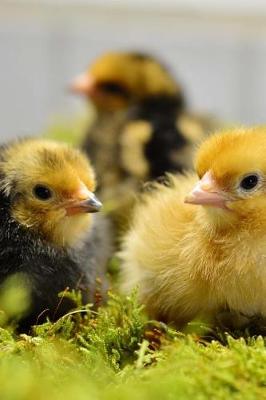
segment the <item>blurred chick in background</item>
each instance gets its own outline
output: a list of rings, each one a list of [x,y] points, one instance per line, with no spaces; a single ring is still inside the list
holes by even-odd
[[[73,302],[66,297],[58,298],[59,292],[75,289],[82,291],[83,303],[94,301],[97,277],[102,280],[102,290],[106,287],[105,275],[106,265],[111,248],[108,232],[108,225],[104,219],[96,218],[91,214],[100,210],[101,204],[94,194],[96,184],[94,172],[86,156],[80,152],[65,145],[47,140],[26,139],[2,146],[0,152],[0,221],[0,248],[1,254],[0,283],[4,283],[7,278],[17,273],[26,281],[30,294],[31,306],[20,325],[21,329],[28,329],[30,325],[42,322],[49,316],[53,321],[73,308]]]
[[[136,209],[132,228],[125,239],[122,253],[124,289],[130,290],[137,285],[139,289],[140,301],[144,303],[150,316],[168,322],[173,322],[178,329],[182,328],[190,321],[197,317],[214,320],[224,312],[230,312],[234,319],[237,314],[246,323],[255,316],[266,318],[266,301],[265,297],[266,285],[266,162],[265,158],[266,144],[266,129],[262,128],[231,130],[211,137],[200,147],[196,160],[197,175],[171,176],[168,186],[157,183],[153,192],[145,194],[143,200]]]
[[[83,75],[79,76],[72,84],[72,91],[85,95],[92,102],[96,109],[96,119],[87,133],[83,146],[95,166],[97,174],[100,178],[99,191],[115,223],[118,233],[123,233],[127,230],[136,193],[145,181],[162,176],[166,172],[179,172],[192,166],[192,157],[195,145],[201,141],[207,133],[214,129],[216,122],[212,119],[189,114],[185,102],[182,90],[168,69],[158,60],[150,55],[134,52],[109,52],[98,58]]]
[[[110,188],[114,192],[114,186],[127,178],[131,178],[131,183],[144,181],[163,175],[166,171],[171,172],[181,171],[191,166],[193,149],[195,144],[202,140],[205,134],[213,128],[214,124],[210,119],[193,116],[188,114],[183,94],[181,89],[170,72],[159,60],[146,54],[130,52],[109,52],[98,58],[83,75],[79,76],[72,84],[72,90],[88,97],[94,105],[97,111],[96,120],[89,130],[83,145],[84,149],[90,156],[101,179],[100,186],[105,192]]]

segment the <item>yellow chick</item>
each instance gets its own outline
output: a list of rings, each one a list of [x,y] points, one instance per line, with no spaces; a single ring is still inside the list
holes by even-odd
[[[170,176],[170,185],[155,184],[156,190],[145,195],[136,210],[131,229],[125,238],[121,254],[123,273],[123,287],[126,292],[139,285],[139,297],[151,317],[174,324],[180,330],[189,322],[199,316],[213,321],[222,311],[228,311],[234,315],[244,315],[248,320],[256,316],[266,317],[266,301],[264,295],[266,288],[266,197],[266,162],[265,158],[266,144],[266,128],[261,128],[230,130],[210,137],[199,149],[195,162],[197,174],[189,174],[185,176]]]

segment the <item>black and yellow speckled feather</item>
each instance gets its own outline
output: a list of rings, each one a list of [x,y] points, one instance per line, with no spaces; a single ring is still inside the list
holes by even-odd
[[[4,283],[7,278],[19,274],[27,284],[30,296],[30,308],[20,323],[20,330],[28,330],[32,324],[41,323],[48,317],[53,320],[63,315],[73,307],[73,302],[66,298],[59,299],[58,294],[66,290],[76,289],[81,291],[83,302],[93,302],[96,288],[96,278],[100,278],[102,282],[103,293],[106,289],[107,284],[105,273],[106,265],[111,249],[111,243],[109,233],[109,224],[104,217],[84,215],[85,224],[79,224],[78,219],[68,223],[61,222],[61,215],[56,221],[58,209],[46,203],[42,204],[33,198],[30,189],[35,182],[39,182],[40,177],[49,181],[51,187],[58,185],[63,185],[63,190],[74,185],[81,179],[94,186],[94,175],[89,164],[81,153],[64,145],[49,141],[27,139],[5,145],[0,151],[0,286]],[[61,223],[69,230],[59,229],[56,235],[53,234]],[[25,210],[29,212],[30,217],[25,218]],[[80,240],[78,230],[83,231]],[[47,222],[45,230],[42,219]],[[63,219],[76,217],[62,217]],[[77,226],[72,230],[73,225]]]
[[[131,147],[128,151],[139,155],[143,157],[143,164],[146,160],[147,167],[145,173],[140,178],[144,180],[156,178],[162,175],[166,172],[178,172],[182,171],[185,165],[176,155],[183,152],[186,146],[190,145],[189,141],[182,133],[177,124],[177,120],[184,110],[184,101],[180,95],[167,95],[163,94],[146,98],[130,110],[128,116],[129,125],[131,126],[131,135],[138,137],[137,131],[139,127],[143,126],[142,122],[146,122],[146,129],[150,132],[146,136],[146,140],[142,141],[139,151]],[[130,139],[126,125],[122,134],[121,147],[121,151],[124,168],[130,173],[134,174],[127,162],[129,158],[126,153],[127,153],[127,140]],[[134,163],[141,163],[140,158]],[[135,144],[138,146],[140,142]],[[135,131],[133,128],[135,125]]]
[[[179,172],[192,166],[192,162],[194,146],[200,142],[218,123],[212,119],[199,117],[189,113],[183,93],[179,85],[165,65],[151,55],[138,52],[109,52],[98,58],[90,67],[88,71],[83,77],[83,87],[79,82],[76,86],[77,91],[87,95],[95,106],[97,111],[96,121],[90,128],[85,140],[83,147],[95,163],[96,170],[104,181],[100,182],[100,186],[104,187],[104,191],[124,180],[128,176],[144,181],[157,177],[167,172]]]
[[[121,193],[121,186],[117,192],[118,186],[128,181],[131,186],[131,191],[136,191],[139,184],[162,175],[167,172],[178,172],[192,167],[194,148],[218,123],[212,119],[199,117],[189,113],[182,90],[168,69],[156,58],[142,53],[115,52],[105,54],[94,62],[82,79],[83,87],[78,80],[76,87],[77,91],[87,95],[97,109],[97,120],[90,128],[83,145],[84,149],[94,162],[96,170],[101,175],[100,188],[105,199],[116,198],[117,202]]]

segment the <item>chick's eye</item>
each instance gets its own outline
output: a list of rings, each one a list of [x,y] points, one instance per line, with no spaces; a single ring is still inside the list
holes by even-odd
[[[43,185],[37,184],[33,189],[33,193],[35,197],[41,200],[47,200],[51,198],[52,196],[52,191],[47,187]]]
[[[112,82],[105,82],[100,85],[100,89],[110,94],[117,95],[119,95],[127,97],[129,94],[126,88],[125,89],[122,85]]]
[[[259,177],[255,174],[252,174],[247,176],[241,180],[240,185],[241,189],[244,189],[245,191],[249,191],[253,189],[258,185],[259,181]]]

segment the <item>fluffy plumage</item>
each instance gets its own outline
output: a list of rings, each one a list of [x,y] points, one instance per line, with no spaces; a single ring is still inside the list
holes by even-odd
[[[224,312],[230,312],[233,318],[237,315],[243,315],[247,321],[255,316],[266,318],[266,303],[264,294],[266,289],[266,249],[265,245],[266,219],[266,163],[265,159],[266,141],[266,128],[255,128],[230,131],[215,135],[205,142],[199,150],[196,160],[196,174],[170,177],[170,185],[155,184],[155,191],[145,194],[135,212],[132,227],[125,239],[121,255],[123,268],[123,285],[125,290],[129,290],[138,284],[139,288],[140,301],[144,303],[151,317],[174,323],[179,329],[198,316],[213,320]]]
[[[116,182],[124,181],[127,176],[133,177],[136,182],[148,180],[159,176],[167,172],[177,172],[191,166],[194,144],[201,141],[204,136],[213,126],[213,121],[209,122],[209,127],[198,118],[188,114],[182,90],[168,69],[158,60],[151,56],[139,53],[114,52],[105,54],[94,62],[86,73],[74,82],[73,89],[88,96],[97,109],[97,119],[88,133],[84,144],[84,148],[94,162],[97,172],[105,168],[106,178],[102,185],[105,189],[111,186]]]
[[[127,116],[128,120],[123,129],[120,139],[120,152],[121,168],[128,174],[139,180],[145,181],[159,177],[165,174],[165,172],[180,172],[192,166],[192,158],[196,143],[202,140],[207,132],[193,117],[189,117],[189,122],[187,121],[188,117],[185,116],[185,107],[183,99],[179,94],[160,94],[147,97],[141,101],[130,109]],[[139,170],[135,169],[142,165],[146,167]]]
[[[93,194],[96,186],[94,172],[87,158],[77,150],[56,142],[44,140],[27,139],[2,146],[0,153],[0,265],[0,283],[4,283],[5,279],[15,274],[20,274],[26,280],[31,298],[31,308],[20,324],[21,329],[27,329],[32,324],[41,322],[48,316],[52,319],[56,319],[68,311],[74,304],[66,298],[59,300],[58,293],[70,289],[81,290],[84,302],[93,301],[96,288],[96,278],[101,278],[104,291],[106,287],[105,269],[111,248],[108,232],[108,223],[102,218],[94,218],[91,213],[99,210],[101,204]]]

